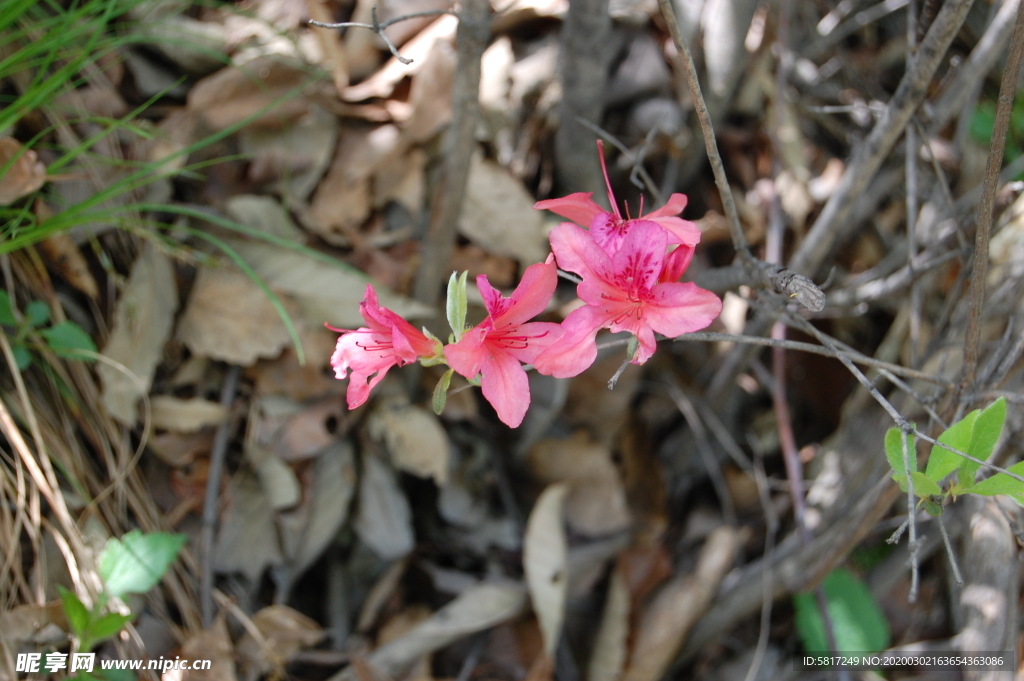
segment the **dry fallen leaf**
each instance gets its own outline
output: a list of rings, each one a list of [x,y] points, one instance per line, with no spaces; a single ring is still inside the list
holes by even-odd
[[[260,357],[275,357],[290,341],[287,330],[270,301],[259,287],[244,274],[226,266],[217,268],[201,266],[177,331],[178,338],[195,354],[249,367]]]
[[[563,483],[547,486],[537,500],[528,520],[523,544],[523,565],[532,604],[543,634],[545,652],[552,660],[560,636],[565,610],[566,593],[568,581],[567,542],[563,521],[563,507],[568,488]]]
[[[181,647],[180,658],[191,661],[207,660],[212,662],[209,670],[169,670],[162,675],[161,681],[233,681],[237,680],[234,658],[234,649],[227,628],[223,614],[219,614],[210,628],[193,634]]]
[[[258,396],[284,395],[293,400],[302,401],[332,393],[339,394],[344,392],[345,384],[335,378],[329,362],[339,336],[321,326],[309,328],[302,324],[298,330],[306,361],[305,365],[300,365],[294,348],[286,348],[278,358],[271,360],[262,360],[253,367],[251,374],[255,381],[255,391]]]
[[[105,363],[100,363],[97,368],[103,384],[103,401],[112,416],[126,425],[134,426],[138,420],[137,401],[150,389],[155,371],[163,355],[163,347],[170,335],[178,302],[177,288],[172,264],[166,255],[159,251],[150,243],[146,245],[136,262],[115,311],[112,331],[102,354],[121,365],[134,376]]]
[[[52,601],[42,605],[29,604],[17,606],[0,614],[0,639],[10,644],[31,643],[42,643],[49,640],[53,635],[64,636],[69,627],[60,601]]]
[[[362,472],[359,485],[359,504],[353,526],[362,541],[384,560],[394,560],[407,554],[414,548],[415,542],[412,525],[412,513],[406,496],[398,485],[397,477],[393,469],[375,455],[364,451]]]
[[[515,258],[524,266],[543,261],[548,251],[547,240],[543,226],[544,218],[541,212],[533,209],[534,201],[521,182],[495,162],[475,156],[471,166],[464,204],[459,222],[459,231],[473,242],[493,253]]]
[[[277,200],[271,197],[246,194],[232,196],[225,204],[225,211],[233,220],[262,233],[298,242],[304,238],[304,234],[293,222],[289,214]]]
[[[286,663],[291,656],[303,649],[312,647],[324,638],[325,634],[323,630],[315,621],[286,605],[271,605],[261,609],[252,615],[252,622],[263,636],[264,642],[262,647],[248,631],[238,643],[237,650],[239,656],[248,665],[247,676],[257,677],[273,669],[277,663]]]
[[[183,433],[169,432],[151,436],[148,442],[148,447],[165,463],[175,468],[191,464],[199,453],[209,452],[212,446],[213,436],[213,429],[205,429],[200,431],[191,433]]]
[[[499,583],[485,583],[469,588],[452,601],[407,633],[379,647],[368,656],[367,661],[378,674],[377,678],[397,678],[408,670],[413,664],[424,656],[480,631],[484,631],[518,615],[525,605],[525,595],[521,586],[516,583],[503,582]],[[355,670],[347,669],[331,677],[328,681],[356,681]]]
[[[404,78],[416,75],[422,67],[427,56],[433,47],[435,41],[442,40],[451,43],[454,39],[459,19],[452,15],[445,15],[437,19],[402,46],[402,56],[413,61],[408,64],[403,64],[393,57],[371,76],[359,84],[350,86],[343,91],[342,98],[349,102],[359,102],[367,99],[389,97]]]
[[[188,433],[197,431],[207,426],[216,425],[224,421],[228,417],[228,412],[222,405],[201,398],[183,399],[165,395],[153,396],[151,401],[153,425],[154,428]]]
[[[630,632],[630,593],[620,569],[616,568],[612,573],[601,621],[595,640],[589,663],[587,677],[588,681],[618,681],[626,662],[628,637]]]
[[[71,285],[94,300],[98,299],[99,293],[98,285],[90,270],[87,262],[78,247],[66,232],[58,232],[38,243],[37,247],[43,254],[46,265],[54,270]],[[42,223],[48,215],[43,215],[40,207],[45,205],[42,201],[37,199],[35,208],[37,217]],[[44,211],[49,214],[48,209]]]
[[[295,121],[292,125],[280,130],[248,126],[238,133],[241,152],[251,157],[248,175],[253,182],[261,183],[273,181],[271,188],[282,195],[286,203],[305,202],[329,166],[337,138],[338,124],[336,117],[319,106],[312,105],[308,114]]]
[[[309,111],[309,102],[301,96],[288,96],[310,76],[305,70],[278,57],[260,56],[240,66],[227,67],[199,81],[188,93],[187,105],[190,110],[202,116],[210,128],[220,130],[239,123],[264,108],[269,108],[249,124],[255,126],[281,127],[299,119]]]
[[[368,281],[364,275],[350,268],[331,266],[303,254],[264,243],[227,240],[230,244],[263,279],[273,289],[287,294],[299,304],[303,318],[312,326],[322,326],[325,321],[340,328],[356,328],[366,325],[359,313],[359,304],[363,299]],[[426,318],[432,316],[432,309],[411,299],[397,295],[380,286],[375,286],[380,304],[403,317]]]
[[[283,558],[277,539],[277,529],[275,525],[273,512],[266,501],[266,497],[259,480],[254,474],[243,468],[233,476],[224,495],[227,504],[221,518],[213,552],[214,569],[220,573],[241,572],[248,578],[251,584],[257,584],[266,566],[282,564]]]
[[[382,403],[371,416],[367,426],[371,437],[384,443],[392,464],[395,468],[423,478],[432,477],[440,487],[448,481],[448,466],[450,450],[447,434],[435,413],[414,405],[398,403]]]
[[[304,407],[287,421],[278,433],[275,452],[284,461],[291,462],[315,456],[326,447],[336,441],[339,435],[338,430],[348,417],[348,410],[344,398],[338,395],[319,400]]]
[[[408,103],[411,108],[408,119],[403,125],[403,136],[410,142],[417,143],[429,139],[452,119],[452,98],[451,94],[457,63],[455,49],[449,41],[437,40],[429,51],[419,72],[412,80]]]
[[[0,170],[11,163],[6,173],[0,176],[0,205],[7,205],[39,189],[46,182],[47,176],[46,168],[43,163],[39,162],[36,152],[30,149],[25,149],[21,143],[11,137],[0,137]]]

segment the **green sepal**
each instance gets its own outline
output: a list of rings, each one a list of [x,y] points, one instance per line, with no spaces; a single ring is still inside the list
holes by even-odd
[[[633,360],[636,356],[639,349],[639,340],[635,335],[631,335],[627,344],[626,350],[626,354],[629,360]]]
[[[439,415],[443,412],[446,404],[447,394],[454,371],[453,369],[448,369],[442,376],[434,388],[432,399],[432,406],[435,413]]]
[[[465,327],[468,303],[467,290],[467,280],[468,272],[464,271],[460,276],[454,271],[449,280],[447,290],[446,315],[456,343],[460,340]]]
[[[934,517],[937,517],[941,515],[943,510],[941,505],[933,501],[929,500],[921,500],[925,511],[930,515]]]

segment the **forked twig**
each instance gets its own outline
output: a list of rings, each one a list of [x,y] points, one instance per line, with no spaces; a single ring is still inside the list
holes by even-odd
[[[312,20],[307,21],[308,25],[330,29],[351,28],[364,28],[372,31],[380,36],[394,57],[401,63],[406,65],[411,64],[414,60],[403,57],[385,33],[385,29],[394,24],[410,19],[448,14],[457,14],[454,10],[448,9],[423,11],[406,14],[381,22],[377,18],[377,5],[372,5],[371,10],[372,23],[352,22],[329,23]]]

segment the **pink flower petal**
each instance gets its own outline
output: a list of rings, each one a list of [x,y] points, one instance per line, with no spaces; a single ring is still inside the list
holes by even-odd
[[[668,243],[673,244],[677,243],[694,246],[700,241],[702,233],[696,223],[676,217],[658,217],[644,216],[643,220],[649,220],[659,225],[668,233],[669,237]]]
[[[556,257],[559,268],[578,274],[585,279],[595,276],[595,268],[602,272],[611,272],[611,261],[609,257],[596,243],[588,232],[570,223],[562,223],[553,229],[550,235],[550,239],[552,250]]]
[[[645,308],[644,316],[651,329],[668,337],[674,337],[705,328],[721,313],[722,302],[714,293],[700,288],[692,283],[662,283],[653,288],[651,298]]]
[[[613,255],[619,248],[633,221],[623,220],[610,213],[601,213],[590,223],[590,233],[595,242],[609,255]]]
[[[665,257],[662,271],[659,277],[659,282],[677,282],[685,272],[692,260],[695,250],[692,246],[681,245]]]
[[[594,306],[586,305],[573,311],[562,323],[563,335],[553,344],[539,355],[533,363],[539,373],[560,378],[568,378],[578,375],[591,366],[596,358],[597,352],[595,337],[598,330],[610,320],[604,311]]]
[[[638,340],[638,346],[636,354],[631,360],[631,364],[642,365],[653,355],[657,348],[655,335],[650,326],[645,326],[639,329],[639,333],[635,334]]]
[[[623,240],[620,248],[613,257],[615,273],[615,281],[624,291],[648,289],[657,283],[665,257],[666,241],[665,232],[657,224],[643,220],[634,221],[629,232]]]
[[[445,357],[449,366],[461,375],[472,380],[480,372],[488,353],[485,343],[490,326],[482,324],[464,333],[459,341],[445,346],[444,351]]]
[[[643,217],[647,219],[670,216],[677,216],[683,211],[688,203],[688,199],[686,195],[679,193],[673,193],[665,205],[660,208],[649,213]]]
[[[554,255],[549,255],[545,262],[532,265],[526,269],[519,284],[508,299],[503,299],[494,309],[488,308],[497,330],[506,326],[516,326],[544,312],[554,293],[557,286],[557,269],[554,263]],[[478,282],[484,275],[478,278]],[[485,292],[481,287],[481,293]]]
[[[519,427],[530,405],[530,398],[528,377],[519,362],[509,354],[500,352],[489,355],[483,364],[482,371],[481,386],[483,395],[494,408],[500,420],[511,428]]]
[[[561,198],[545,200],[535,203],[534,208],[540,210],[549,210],[576,223],[581,226],[589,226],[594,218],[600,213],[605,212],[592,198],[593,192],[578,192]]]
[[[379,370],[374,374],[369,375],[357,372],[353,370],[346,393],[347,406],[351,410],[355,409],[365,403],[368,398],[371,391],[384,377],[392,365],[386,365]]]
[[[520,341],[510,341],[506,335],[504,344],[508,353],[519,361],[528,364],[533,363],[539,354],[553,344],[562,336],[564,331],[561,325],[547,322],[530,322],[519,325],[509,335],[526,340]]]

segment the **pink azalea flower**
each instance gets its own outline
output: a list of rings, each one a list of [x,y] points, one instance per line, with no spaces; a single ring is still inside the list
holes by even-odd
[[[458,342],[446,346],[445,354],[449,367],[470,380],[480,373],[482,393],[494,408],[500,420],[510,427],[519,427],[530,404],[528,377],[520,363],[531,363],[562,334],[562,326],[552,323],[526,321],[544,311],[557,286],[557,272],[552,255],[544,262],[527,268],[519,285],[509,298],[504,297],[490,285],[486,275],[477,276],[477,283],[489,315],[481,324],[463,334]]]
[[[420,357],[429,357],[438,354],[441,350],[439,342],[430,339],[394,312],[380,306],[372,285],[367,285],[364,298],[360,305],[360,313],[368,325],[355,330],[332,329],[343,334],[338,341],[330,362],[338,379],[346,379],[347,371],[352,370],[347,392],[348,409],[354,409],[366,401],[372,388],[378,384],[392,366],[400,366],[414,362]]]
[[[667,232],[653,221],[637,220],[630,228],[617,251],[611,256],[585,231],[570,223],[562,223],[551,232],[551,244],[560,267],[583,276],[576,292],[586,304],[572,312],[562,323],[564,332],[560,339],[537,357],[533,364],[540,373],[562,378],[578,375],[593,363],[597,354],[595,335],[600,328],[609,328],[612,332],[629,331],[639,340],[639,347],[631,363],[644,364],[656,350],[655,332],[672,337],[705,328],[720,314],[723,305],[717,296],[690,283],[680,283],[662,277],[679,277],[692,255],[692,248],[682,246],[666,256]]]
[[[592,192],[578,192],[562,198],[545,200],[535,203],[534,208],[549,210],[572,221],[580,226],[589,228],[594,239],[609,255],[613,255],[621,246],[623,240],[632,227],[642,220],[655,223],[665,230],[668,244],[679,244],[694,247],[700,240],[701,233],[696,223],[677,217],[686,207],[688,200],[684,194],[673,193],[664,207],[632,219],[622,217],[613,194],[605,166],[602,141],[598,141],[599,154],[606,184],[609,201],[613,212],[606,211],[592,199]]]

